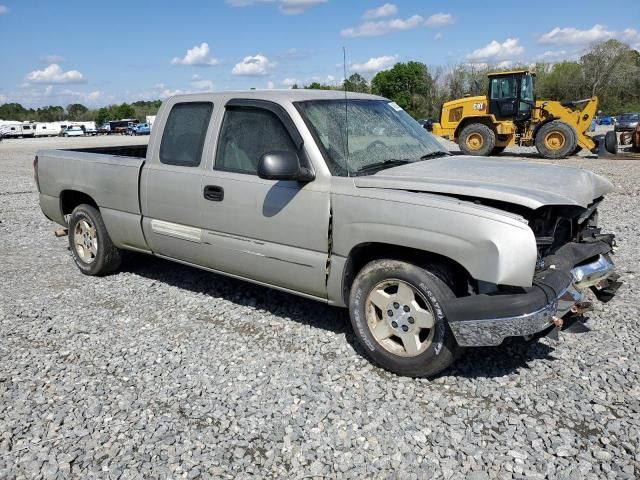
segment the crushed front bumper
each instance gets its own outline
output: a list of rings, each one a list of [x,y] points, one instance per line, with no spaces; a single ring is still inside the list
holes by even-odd
[[[462,346],[493,346],[501,344],[507,337],[531,336],[544,331],[557,324],[559,319],[577,309],[583,297],[582,290],[590,287],[599,299],[606,302],[612,298],[620,284],[615,273],[615,267],[610,257],[611,244],[604,241],[585,243],[571,243],[560,249],[549,260],[554,263],[547,262],[548,267],[543,271],[536,274],[532,287],[524,289],[524,293],[508,294],[480,295],[456,298],[443,306],[447,319],[458,344]]]

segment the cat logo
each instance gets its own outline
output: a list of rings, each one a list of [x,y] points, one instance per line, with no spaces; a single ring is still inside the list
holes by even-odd
[[[473,109],[481,111],[485,109],[485,104],[482,102],[478,102],[473,104]]]

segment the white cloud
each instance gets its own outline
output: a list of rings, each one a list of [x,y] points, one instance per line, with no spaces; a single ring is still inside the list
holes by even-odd
[[[76,70],[71,70],[64,72],[58,64],[51,64],[42,70],[36,70],[29,73],[26,77],[26,81],[30,83],[51,84],[61,84],[84,83],[86,80],[82,73]]]
[[[240,62],[234,66],[231,73],[234,75],[243,76],[260,76],[269,74],[271,69],[276,65],[269,61],[267,57],[261,54],[258,54],[253,56],[247,56]]]
[[[278,4],[280,10],[285,14],[290,15],[294,15],[302,13],[309,9],[327,2],[327,0],[225,0],[228,4],[234,7],[245,7],[257,4],[266,3],[274,3]]]
[[[294,15],[302,13],[311,8],[323,4],[328,0],[280,0],[280,10],[284,13],[288,15]]]
[[[196,79],[191,81],[191,85],[195,92],[210,92],[214,90],[214,85],[211,80],[203,79]]]
[[[414,15],[406,20],[400,19],[392,19],[375,22],[366,22],[357,27],[351,27],[341,31],[341,35],[344,37],[371,37],[384,35],[393,32],[397,31],[413,29],[423,25],[424,23],[424,18],[419,15]]]
[[[568,57],[567,56],[567,51],[565,50],[547,50],[540,55],[539,54],[538,59],[545,61],[551,61],[560,59]]]
[[[171,63],[175,65],[207,66],[215,65],[219,63],[219,60],[210,56],[210,49],[208,43],[204,42],[199,45],[197,45],[187,51],[183,58],[175,57],[172,59]]]
[[[54,63],[57,64],[61,63],[65,61],[65,58],[59,55],[48,55],[42,58],[42,59],[45,63],[50,64]]]
[[[9,8],[7,6],[0,4],[0,15],[3,15],[8,13],[9,12]]]
[[[466,57],[472,62],[491,62],[496,61],[509,60],[520,55],[524,52],[524,48],[519,43],[519,39],[515,38],[508,38],[502,43],[494,40],[484,47],[475,50]]]
[[[445,36],[440,32],[439,32],[435,34],[434,37],[435,40],[440,40]]]
[[[632,48],[637,49],[635,50],[640,50],[640,33],[638,30],[631,28],[627,28],[622,32],[620,36],[622,40],[630,44]]]
[[[350,66],[350,69],[355,72],[362,73],[376,73],[382,70],[389,68],[396,63],[398,56],[396,55],[392,56],[388,55],[386,56],[374,57],[363,63],[355,63]]]
[[[366,10],[363,15],[362,18],[366,20],[369,20],[386,17],[395,15],[399,11],[396,5],[389,3],[385,3],[385,4],[377,8]]]
[[[286,78],[281,82],[283,86],[290,87],[291,87],[295,85],[300,85],[303,83],[299,80],[294,78]]]
[[[95,104],[95,102],[101,98],[102,93],[98,90],[90,92],[82,92],[66,89],[57,92],[53,92],[51,85],[45,91],[45,95],[51,95],[55,93],[58,97],[74,98],[83,101],[84,103]]]
[[[275,88],[275,85],[273,81],[268,81],[267,84],[267,89],[272,90]]]
[[[620,31],[608,30],[605,25],[595,24],[592,28],[582,30],[572,27],[557,27],[542,35],[538,39],[538,43],[542,44],[557,45],[574,45],[585,46],[597,42],[605,41],[611,39],[616,39],[628,43],[631,47],[636,49],[640,48],[640,32],[634,28],[630,28]]]
[[[178,95],[185,93],[183,90],[179,89],[163,89],[159,94],[160,99],[165,99],[173,96]]]
[[[454,17],[450,14],[440,13],[436,13],[427,18],[425,25],[429,27],[434,27],[450,25],[454,22]]]
[[[561,28],[557,27],[539,37],[538,42],[544,44],[564,45],[568,44],[579,45],[586,45],[591,43],[610,39],[616,37],[616,32],[608,30],[602,25],[596,24],[591,28],[586,30],[582,30],[572,27]]]

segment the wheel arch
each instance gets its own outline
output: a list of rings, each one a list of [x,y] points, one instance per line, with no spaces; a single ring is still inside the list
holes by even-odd
[[[551,117],[546,118],[542,121],[535,125],[535,126],[532,133],[532,137],[534,141],[537,137],[537,135],[540,129],[545,125],[554,121],[558,120],[562,121],[568,125],[571,126],[569,123],[565,122],[559,117],[555,116],[551,116]],[[574,130],[575,132],[575,127]]]
[[[79,204],[88,204],[99,210],[99,207],[96,201],[89,195],[83,192],[76,190],[69,189],[67,190],[63,190],[60,194],[60,210],[63,217],[69,215]]]
[[[354,246],[349,253],[342,274],[342,294],[344,302],[348,305],[350,292],[354,279],[366,264],[374,260],[389,259],[405,261],[420,267],[430,267],[431,271],[449,285],[457,296],[462,296],[467,293],[469,284],[473,279],[469,272],[460,264],[449,257],[428,251],[419,249],[380,242],[366,242]]]
[[[454,132],[454,138],[457,140],[460,134],[464,128],[471,124],[477,123],[485,125],[492,129],[497,136],[497,131],[495,125],[494,119],[488,115],[480,115],[478,116],[472,116],[466,117],[460,121]]]

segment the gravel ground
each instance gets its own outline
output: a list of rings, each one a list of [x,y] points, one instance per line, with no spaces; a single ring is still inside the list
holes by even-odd
[[[618,236],[617,265],[625,283],[614,300],[590,313],[586,333],[562,333],[558,341],[547,339],[525,347],[514,342],[498,347],[471,350],[449,370],[434,380],[400,378],[371,365],[356,345],[344,312],[324,305],[149,257],[132,256],[119,274],[103,278],[84,277],[73,264],[65,239],[52,236],[54,226],[40,214],[30,166],[36,148],[141,141],[121,138],[7,140],[0,143],[0,400],[0,478],[313,478],[567,478],[635,478],[640,475],[639,289],[640,231],[637,212],[640,207],[640,162],[573,158],[561,163],[591,169],[610,178],[618,188],[601,207],[601,222]]]

